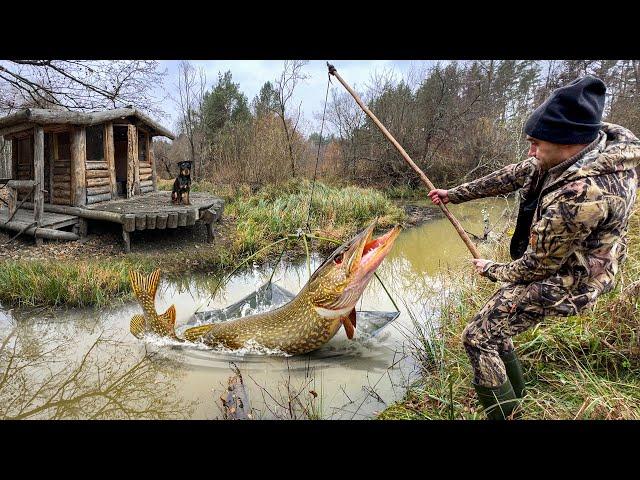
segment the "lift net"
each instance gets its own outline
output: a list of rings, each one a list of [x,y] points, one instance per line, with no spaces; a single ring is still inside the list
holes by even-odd
[[[269,282],[237,302],[225,308],[195,313],[191,323],[197,325],[222,322],[254,314],[272,310],[287,303],[293,299],[295,295],[274,283]],[[378,311],[356,310],[357,326],[357,331],[374,337],[388,324],[399,316],[399,311],[392,312]]]

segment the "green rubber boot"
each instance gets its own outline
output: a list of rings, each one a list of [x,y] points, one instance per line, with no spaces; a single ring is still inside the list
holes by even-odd
[[[500,356],[505,366],[507,375],[510,381],[517,398],[523,398],[525,391],[525,383],[523,373],[522,366],[514,350]]]
[[[505,383],[498,387],[489,387],[473,384],[477,394],[479,402],[484,408],[488,419],[493,420],[505,420],[513,411],[517,404],[517,399],[510,381],[507,379]]]

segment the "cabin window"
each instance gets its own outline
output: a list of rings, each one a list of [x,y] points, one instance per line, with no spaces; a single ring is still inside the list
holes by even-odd
[[[57,136],[58,150],[58,154],[57,158],[60,160],[71,160],[70,137],[70,133],[58,133]]]
[[[138,162],[148,162],[147,147],[147,134],[139,131],[138,134]]]
[[[86,161],[104,161],[104,129],[103,125],[98,125],[96,126],[91,126],[86,128]]]

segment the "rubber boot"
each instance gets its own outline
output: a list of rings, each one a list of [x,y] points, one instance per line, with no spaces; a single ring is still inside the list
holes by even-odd
[[[525,391],[525,383],[523,373],[522,366],[514,350],[500,356],[505,366],[506,372],[517,398],[523,398]]]
[[[513,411],[517,404],[517,399],[509,379],[507,379],[504,384],[498,387],[486,387],[472,383],[475,389],[480,403],[484,408],[488,419],[493,420],[505,420]]]

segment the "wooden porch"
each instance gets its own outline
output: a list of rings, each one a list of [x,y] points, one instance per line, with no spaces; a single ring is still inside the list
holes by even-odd
[[[10,222],[6,224],[9,208],[3,207],[0,211],[0,228],[15,230],[35,237],[40,243],[43,238],[66,240],[76,240],[87,235],[88,221],[93,220],[122,224],[122,235],[126,252],[130,251],[130,232],[155,229],[162,230],[193,226],[199,221],[207,226],[208,240],[212,241],[214,237],[214,225],[221,217],[225,202],[220,198],[205,193],[190,193],[190,205],[172,205],[170,191],[156,191],[126,199],[114,200],[82,207],[75,207],[45,203],[39,226],[34,225],[34,203],[22,202]],[[57,230],[70,226],[74,228],[72,232]]]
[[[75,240],[79,239],[78,231],[80,219],[77,216],[47,212],[43,212],[40,222],[35,222],[33,209],[20,208],[10,213],[10,209],[4,206],[0,206],[0,228],[36,237],[36,240],[45,238],[59,240]],[[62,231],[61,229],[72,226],[74,232]]]
[[[86,217],[103,214],[112,221],[122,224],[122,233],[126,251],[130,252],[130,233],[134,231],[150,230],[157,229],[162,230],[195,225],[196,222],[202,222],[207,226],[208,240],[212,241],[214,237],[214,223],[220,219],[224,206],[224,201],[220,198],[204,193],[190,193],[190,205],[172,205],[171,200],[171,191],[157,191],[125,199],[115,200],[85,207],[80,215]]]

